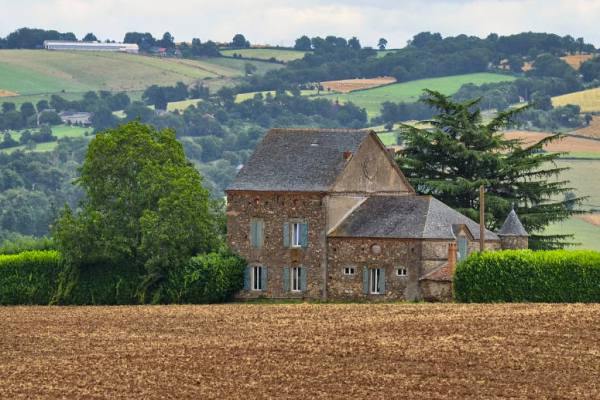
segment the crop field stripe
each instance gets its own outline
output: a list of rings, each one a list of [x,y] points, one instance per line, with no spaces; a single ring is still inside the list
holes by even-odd
[[[368,114],[371,117],[378,115],[380,110],[381,104],[386,101],[399,102],[417,102],[424,89],[436,90],[448,95],[455,93],[463,84],[470,83],[478,85],[495,82],[511,81],[515,79],[513,76],[501,74],[489,73],[475,73],[471,74],[458,75],[435,78],[430,78],[399,83],[343,94],[334,93],[321,95],[324,97],[345,102],[352,102],[358,106],[366,108]]]
[[[509,398],[600,398],[599,328],[597,321],[600,305],[530,304],[465,305],[455,304],[337,304],[260,305],[232,304],[213,306],[90,307],[0,307],[3,328],[0,332],[0,398],[299,398],[420,398],[453,399]]]

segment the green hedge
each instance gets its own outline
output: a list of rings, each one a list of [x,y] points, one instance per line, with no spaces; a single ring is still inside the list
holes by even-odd
[[[109,262],[74,267],[65,264],[57,251],[31,251],[13,255],[0,255],[0,305],[35,304],[105,305],[138,304],[140,300],[139,292],[145,275],[145,269],[121,264],[113,265]],[[211,253],[192,258],[187,264],[180,268],[173,268],[160,282],[157,295],[152,297],[155,302],[166,303],[213,303],[227,301],[243,286],[243,273],[245,262],[238,257],[230,254]]]
[[[222,302],[228,300],[243,287],[243,272],[246,264],[244,260],[234,255],[214,253],[193,257],[183,268],[172,269],[169,273],[162,289],[163,290],[161,302],[170,303],[184,303],[193,304]]]
[[[114,265],[108,261],[103,263],[91,264],[76,267],[66,266],[60,275],[58,287],[52,302],[56,304],[83,305],[124,305],[137,303],[137,291],[142,280],[143,269],[121,264]]]
[[[511,250],[494,252],[476,253],[457,265],[454,281],[454,291],[455,299],[462,302],[600,302],[600,253],[592,251],[570,251],[562,250],[548,251]]]
[[[23,304],[27,305],[40,304],[49,304],[57,286],[57,278],[64,265],[58,251],[28,251],[13,255],[0,255],[0,305],[12,305]]]

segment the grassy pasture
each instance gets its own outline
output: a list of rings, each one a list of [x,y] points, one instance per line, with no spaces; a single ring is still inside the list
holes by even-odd
[[[592,304],[229,304],[205,306],[60,307],[1,307],[0,398],[138,398],[151,399],[174,398],[280,398],[290,399],[369,398],[396,398],[400,397],[430,399],[553,398],[600,398],[598,351],[600,336],[597,321],[600,305]]]
[[[265,96],[269,93],[273,96],[275,95],[275,91],[261,91],[259,92],[252,92],[240,93],[236,95],[235,101],[237,102],[241,102],[245,100],[252,99],[256,94],[260,93],[264,96]],[[317,94],[317,90],[301,90],[301,95],[304,96],[313,96]],[[289,91],[288,94],[290,93]]]
[[[470,83],[478,85],[495,82],[510,81],[514,80],[514,77],[507,75],[491,73],[475,73],[469,74],[418,80],[394,84],[376,88],[343,94],[324,94],[323,96],[333,100],[337,99],[342,102],[352,102],[357,105],[366,109],[369,117],[373,117],[379,114],[381,105],[384,101],[401,102],[417,102],[424,89],[436,90],[448,95],[455,93],[463,84]]]
[[[583,249],[600,251],[600,226],[593,224],[578,217],[572,217],[565,221],[553,224],[547,227],[544,234],[574,234],[573,242],[578,244],[568,248],[579,249]]]
[[[84,137],[86,132],[92,132],[94,128],[87,128],[75,126],[61,125],[51,127],[53,134],[58,139],[69,137],[71,138],[78,137]],[[32,151],[39,152],[52,151],[58,144],[55,140],[54,142],[40,143],[36,144],[35,147]],[[27,150],[26,145],[2,149],[0,149],[0,152],[9,154],[18,150]],[[18,142],[21,136],[21,131],[17,132],[11,132],[11,136]],[[30,129],[32,132],[34,129]]]
[[[151,57],[121,53],[83,52],[59,52],[40,50],[0,50],[0,90],[16,93],[19,95],[2,97],[0,101],[7,101],[20,104],[26,101],[36,102],[42,99],[49,99],[51,94],[59,94],[68,99],[78,99],[83,92],[90,90],[126,91],[135,99],[139,99],[142,90],[153,84],[164,85],[172,85],[179,81],[190,83],[203,79],[212,91],[222,85],[218,82],[229,82],[244,75],[244,66],[247,61],[222,58],[207,58],[195,60]],[[256,61],[249,61],[257,67],[257,73],[263,73],[268,70],[283,67],[278,64]]]
[[[250,58],[266,60],[273,58],[276,60],[284,62],[292,61],[298,59],[303,58],[307,52],[298,50],[288,49],[254,48],[248,49],[226,50],[221,50],[221,54],[228,56],[233,56],[233,54],[240,54],[244,58]]]

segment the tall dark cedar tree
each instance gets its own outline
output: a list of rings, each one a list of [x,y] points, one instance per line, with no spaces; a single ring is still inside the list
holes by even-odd
[[[430,126],[423,128],[404,125],[402,131],[405,147],[398,159],[399,166],[419,193],[433,195],[445,203],[477,221],[479,209],[478,187],[483,184],[486,189],[486,226],[496,230],[502,223],[513,205],[530,236],[530,248],[561,248],[568,243],[569,235],[540,235],[548,224],[566,219],[577,211],[563,200],[566,193],[573,190],[567,186],[568,182],[559,180],[558,175],[567,168],[558,168],[555,162],[560,155],[556,153],[550,154],[542,151],[544,145],[561,138],[559,134],[548,137],[532,145],[524,146],[520,140],[505,139],[500,130],[506,127],[512,117],[521,111],[513,110],[500,113],[488,123],[483,122],[478,106],[480,99],[459,103],[438,92],[426,90],[427,95],[422,101],[436,110],[438,114],[429,121],[424,121]],[[580,198],[573,202],[578,205],[584,199]]]

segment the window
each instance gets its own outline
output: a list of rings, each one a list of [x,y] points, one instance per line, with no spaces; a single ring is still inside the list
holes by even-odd
[[[260,266],[251,267],[251,290],[256,291],[266,290],[266,267]]]
[[[366,265],[363,270],[363,293],[367,295],[372,294],[386,294],[385,285],[385,268],[369,268]]]
[[[300,267],[293,267],[291,273],[292,271],[291,278],[291,291],[295,292],[299,292],[302,291],[302,268]]]
[[[285,248],[295,248],[304,247],[304,248],[308,246],[308,224],[304,222],[300,221],[294,222],[285,222],[283,228],[283,242]]]
[[[261,248],[264,243],[264,221],[261,219],[252,219],[250,225],[250,240],[252,248]]]
[[[407,269],[404,267],[398,267],[396,270],[396,275],[399,277],[405,277],[409,274],[407,274]]]
[[[371,269],[370,272],[370,293],[373,294],[379,294],[380,292],[380,282],[381,274],[380,269]]]
[[[343,270],[343,274],[346,275],[355,275],[355,268],[353,267],[345,267]]]
[[[458,237],[458,260],[460,261],[466,258],[468,254],[468,245],[467,238],[462,235]]]
[[[291,241],[292,247],[301,247],[301,223],[292,223],[292,234]]]

